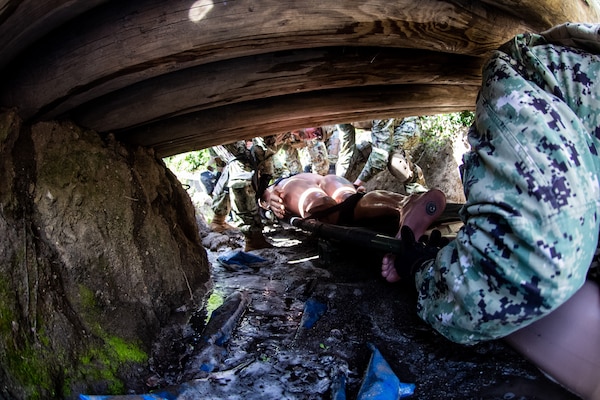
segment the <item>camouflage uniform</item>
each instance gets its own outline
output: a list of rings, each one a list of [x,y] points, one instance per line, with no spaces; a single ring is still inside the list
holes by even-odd
[[[374,120],[372,124],[371,136],[372,138],[372,150],[366,163],[358,177],[362,182],[367,182],[379,173],[387,169],[390,156],[393,151],[401,150],[409,139],[419,132],[418,117],[408,117],[403,119],[396,119]],[[410,155],[404,154],[413,172],[413,178],[406,184],[416,182],[419,176],[419,172],[415,164],[410,161]]]
[[[287,172],[288,175],[294,175],[302,172],[302,165],[299,158],[298,146],[299,140],[294,136],[290,133],[286,133],[281,140],[282,140],[283,144],[281,150],[284,156],[284,168]]]
[[[227,171],[223,173],[215,189],[215,196],[213,200],[212,207],[215,214],[223,216],[228,214],[230,209],[234,212],[235,217],[239,220],[239,230],[246,235],[262,231],[263,227],[258,210],[256,196],[257,176],[254,174],[272,172],[273,168],[272,159],[275,150],[261,138],[254,138],[252,150],[247,149],[245,140],[221,146],[221,153],[224,149],[228,154],[223,157],[229,160]]]
[[[336,127],[338,134],[340,145],[336,167],[336,175],[345,177],[346,173],[347,172],[356,147],[356,134],[354,126],[348,123],[349,124],[338,124]]]
[[[545,316],[567,300],[583,285],[598,242],[600,202],[600,103],[598,99],[600,88],[600,51],[599,26],[568,24],[539,35],[527,34],[519,35],[495,52],[484,70],[482,87],[476,105],[476,121],[469,134],[472,151],[465,155],[463,179],[467,201],[461,212],[465,224],[454,241],[440,250],[435,260],[426,263],[416,276],[419,315],[437,330],[452,341],[469,344],[503,337]]]
[[[337,165],[340,149],[340,144],[339,133],[336,129],[329,137],[327,147],[327,152],[330,168],[330,172],[330,173],[335,174],[335,169],[336,163]],[[334,168],[332,173],[331,169]]]
[[[323,176],[328,174],[329,170],[329,161],[327,153],[327,149],[323,141],[318,139],[311,139],[306,141],[306,147],[309,155],[312,168],[312,172]]]

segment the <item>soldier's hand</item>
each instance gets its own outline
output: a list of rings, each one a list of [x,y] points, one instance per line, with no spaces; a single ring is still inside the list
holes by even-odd
[[[430,236],[424,235],[419,238],[419,242],[422,243],[428,247],[435,248],[441,248],[447,245],[450,240],[446,237],[442,236],[441,232],[437,229],[433,229]]]

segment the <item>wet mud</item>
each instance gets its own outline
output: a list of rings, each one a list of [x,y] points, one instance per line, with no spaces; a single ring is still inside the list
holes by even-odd
[[[153,359],[155,374],[147,383],[149,390],[159,390],[170,385],[185,385],[186,398],[235,399],[333,399],[336,378],[346,377],[345,395],[349,400],[357,397],[371,354],[369,343],[378,349],[401,382],[414,383],[415,389],[411,399],[533,399],[556,400],[576,398],[548,379],[533,366],[500,340],[467,347],[449,342],[418,318],[415,312],[415,291],[408,285],[387,283],[379,276],[379,263],[381,255],[355,248],[348,249],[319,239],[289,226],[271,227],[267,236],[276,247],[252,252],[267,261],[248,267],[224,266],[216,261],[218,257],[243,246],[242,237],[234,232],[224,235],[209,253],[213,279],[213,299],[223,299],[240,292],[230,315],[236,320],[222,345],[207,342],[205,331],[210,310],[201,310],[192,320],[181,324],[181,331],[175,329],[169,345],[156,349]],[[319,315],[306,325],[307,304],[324,304]],[[238,314],[234,312],[240,304],[244,311]]]

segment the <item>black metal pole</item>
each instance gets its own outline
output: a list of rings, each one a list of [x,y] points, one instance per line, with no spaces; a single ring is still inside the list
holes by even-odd
[[[393,237],[385,235],[362,228],[340,226],[323,223],[312,219],[304,219],[293,216],[290,220],[290,224],[296,227],[330,239],[335,239],[347,245],[352,245],[359,246],[387,253],[402,254],[403,248],[402,241]]]

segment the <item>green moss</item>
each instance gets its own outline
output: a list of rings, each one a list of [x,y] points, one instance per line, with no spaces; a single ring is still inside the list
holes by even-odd
[[[119,368],[124,365],[130,363],[143,363],[147,361],[148,357],[147,353],[143,351],[139,345],[129,342],[118,336],[111,336],[102,328],[99,317],[100,311],[94,294],[90,289],[83,285],[79,285],[79,301],[84,315],[82,315],[91,331],[98,337],[102,339],[103,345],[92,347],[79,357],[80,374],[84,381],[96,380],[105,381],[109,388],[109,394],[119,394],[124,392],[124,386],[118,377]]]
[[[79,285],[79,304],[84,318],[97,340],[87,343],[89,347],[77,357],[77,362],[73,362],[71,356],[66,353],[75,349],[57,349],[53,347],[51,338],[44,334],[43,325],[43,317],[39,315],[38,328],[35,337],[15,335],[12,324],[17,318],[10,299],[12,298],[8,283],[4,277],[0,277],[0,354],[5,368],[22,389],[28,399],[36,399],[52,397],[66,397],[70,392],[70,387],[72,382],[103,382],[108,388],[108,394],[123,394],[125,386],[119,377],[121,367],[148,362],[148,355],[138,344],[110,334],[103,329],[100,322],[98,305],[94,293],[83,285]]]
[[[24,338],[21,326],[13,324],[19,321],[17,307],[14,300],[15,293],[5,275],[0,275],[0,358],[2,359],[3,367],[21,386],[28,399],[38,399],[54,395],[56,385],[53,376],[52,366],[56,355],[48,349],[50,338],[45,335],[43,330],[40,326],[33,338],[28,335]],[[21,264],[18,254],[14,263],[15,267]]]
[[[116,337],[112,337],[107,339],[108,344],[110,345],[117,355],[117,360],[121,362],[135,362],[139,363],[146,362],[149,356],[137,346],[131,343],[126,343],[123,339]]]
[[[56,395],[55,390],[56,385],[54,379],[52,371],[49,365],[52,356],[47,349],[35,347],[29,343],[26,343],[23,349],[16,349],[12,348],[8,349],[6,360],[8,369],[16,380],[20,383],[27,394],[27,399],[38,399]]]
[[[219,307],[224,303],[224,297],[223,293],[218,291],[213,291],[215,292],[212,292],[207,302],[206,309],[207,316],[205,322],[207,324],[213,311],[217,309]]]
[[[118,377],[119,368],[123,365],[129,363],[142,363],[147,361],[148,356],[139,346],[115,336],[104,338],[104,346],[92,348],[79,358],[79,364],[81,367],[81,374],[85,380],[103,381],[107,383],[108,387],[108,394],[122,394],[125,388],[123,383]]]
[[[12,331],[12,322],[14,319],[14,313],[13,309],[9,303],[9,299],[8,295],[10,292],[8,288],[8,283],[5,279],[3,275],[0,275],[0,335],[10,335]]]

